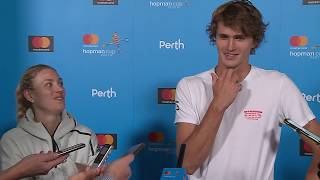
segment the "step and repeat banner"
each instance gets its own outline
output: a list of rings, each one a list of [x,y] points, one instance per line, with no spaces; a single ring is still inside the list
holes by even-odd
[[[182,77],[205,71],[215,66],[217,54],[215,47],[209,43],[209,39],[205,29],[210,21],[212,11],[224,0],[126,0],[54,0],[35,0],[21,1],[13,0],[1,2],[1,36],[0,87],[1,120],[0,135],[16,125],[15,104],[15,89],[19,79],[26,68],[35,64],[48,64],[57,69],[64,81],[67,93],[67,110],[81,123],[91,128],[97,133],[100,144],[109,143],[114,144],[116,149],[110,157],[114,159],[124,154],[131,145],[145,141],[146,147],[132,165],[133,171],[132,179],[141,180],[159,179],[162,168],[176,166],[175,143],[175,86]],[[320,0],[299,0],[263,1],[253,0],[253,4],[261,10],[265,21],[269,23],[265,40],[250,61],[253,65],[267,69],[275,69],[285,73],[295,82],[317,117],[320,113],[320,78],[319,74],[320,56]],[[282,133],[280,148],[276,162],[275,179],[303,179],[310,162],[309,149],[299,139],[298,135],[284,126]]]

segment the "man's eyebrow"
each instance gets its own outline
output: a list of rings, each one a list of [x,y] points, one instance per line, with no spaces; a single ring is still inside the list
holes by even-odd
[[[233,37],[239,38],[243,38],[247,37],[243,34],[236,34],[238,35],[234,35]]]
[[[218,37],[219,36],[229,37],[229,35],[222,33],[217,33]]]

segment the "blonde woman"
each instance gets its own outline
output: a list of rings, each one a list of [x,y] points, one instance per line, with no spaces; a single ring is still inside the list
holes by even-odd
[[[51,151],[55,152],[79,143],[84,143],[86,147],[71,153],[66,161],[50,170],[47,175],[39,175],[36,179],[65,179],[81,171],[85,170],[86,166],[91,164],[95,157],[97,146],[97,142],[95,134],[88,128],[78,123],[65,109],[65,91],[62,80],[55,69],[47,65],[35,65],[26,70],[19,83],[16,91],[18,124],[16,128],[10,130],[3,135],[0,144],[0,155],[1,171],[9,168],[17,163],[25,157],[31,154],[36,154],[42,151],[46,152]]]

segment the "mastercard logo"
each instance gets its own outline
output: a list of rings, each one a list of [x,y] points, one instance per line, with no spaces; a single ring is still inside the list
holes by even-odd
[[[161,93],[161,98],[164,100],[175,100],[175,89],[162,89],[160,95]]]
[[[174,88],[158,88],[158,103],[163,104],[173,104],[175,103],[175,99],[176,89]]]
[[[50,46],[51,42],[49,38],[47,37],[33,37],[31,41],[33,48],[48,48]]]
[[[150,134],[149,132],[148,138],[150,142],[156,143],[160,143],[164,142],[165,137],[163,133],[161,132],[151,132]]]
[[[290,45],[295,47],[300,46],[306,46],[308,43],[308,38],[305,36],[292,36],[290,39]]]
[[[117,134],[97,134],[96,136],[98,141],[98,145],[101,146],[107,144],[113,145],[114,149],[116,149],[117,145]]]
[[[98,43],[99,39],[99,37],[95,34],[86,34],[84,35],[83,36],[83,43],[88,45],[92,44],[90,45],[94,45]]]
[[[29,51],[32,52],[53,52],[53,36],[29,36]]]

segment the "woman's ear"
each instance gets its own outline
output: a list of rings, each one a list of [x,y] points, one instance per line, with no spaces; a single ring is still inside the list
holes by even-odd
[[[33,103],[34,101],[31,94],[30,90],[26,89],[25,89],[23,93],[24,97],[30,102]]]

